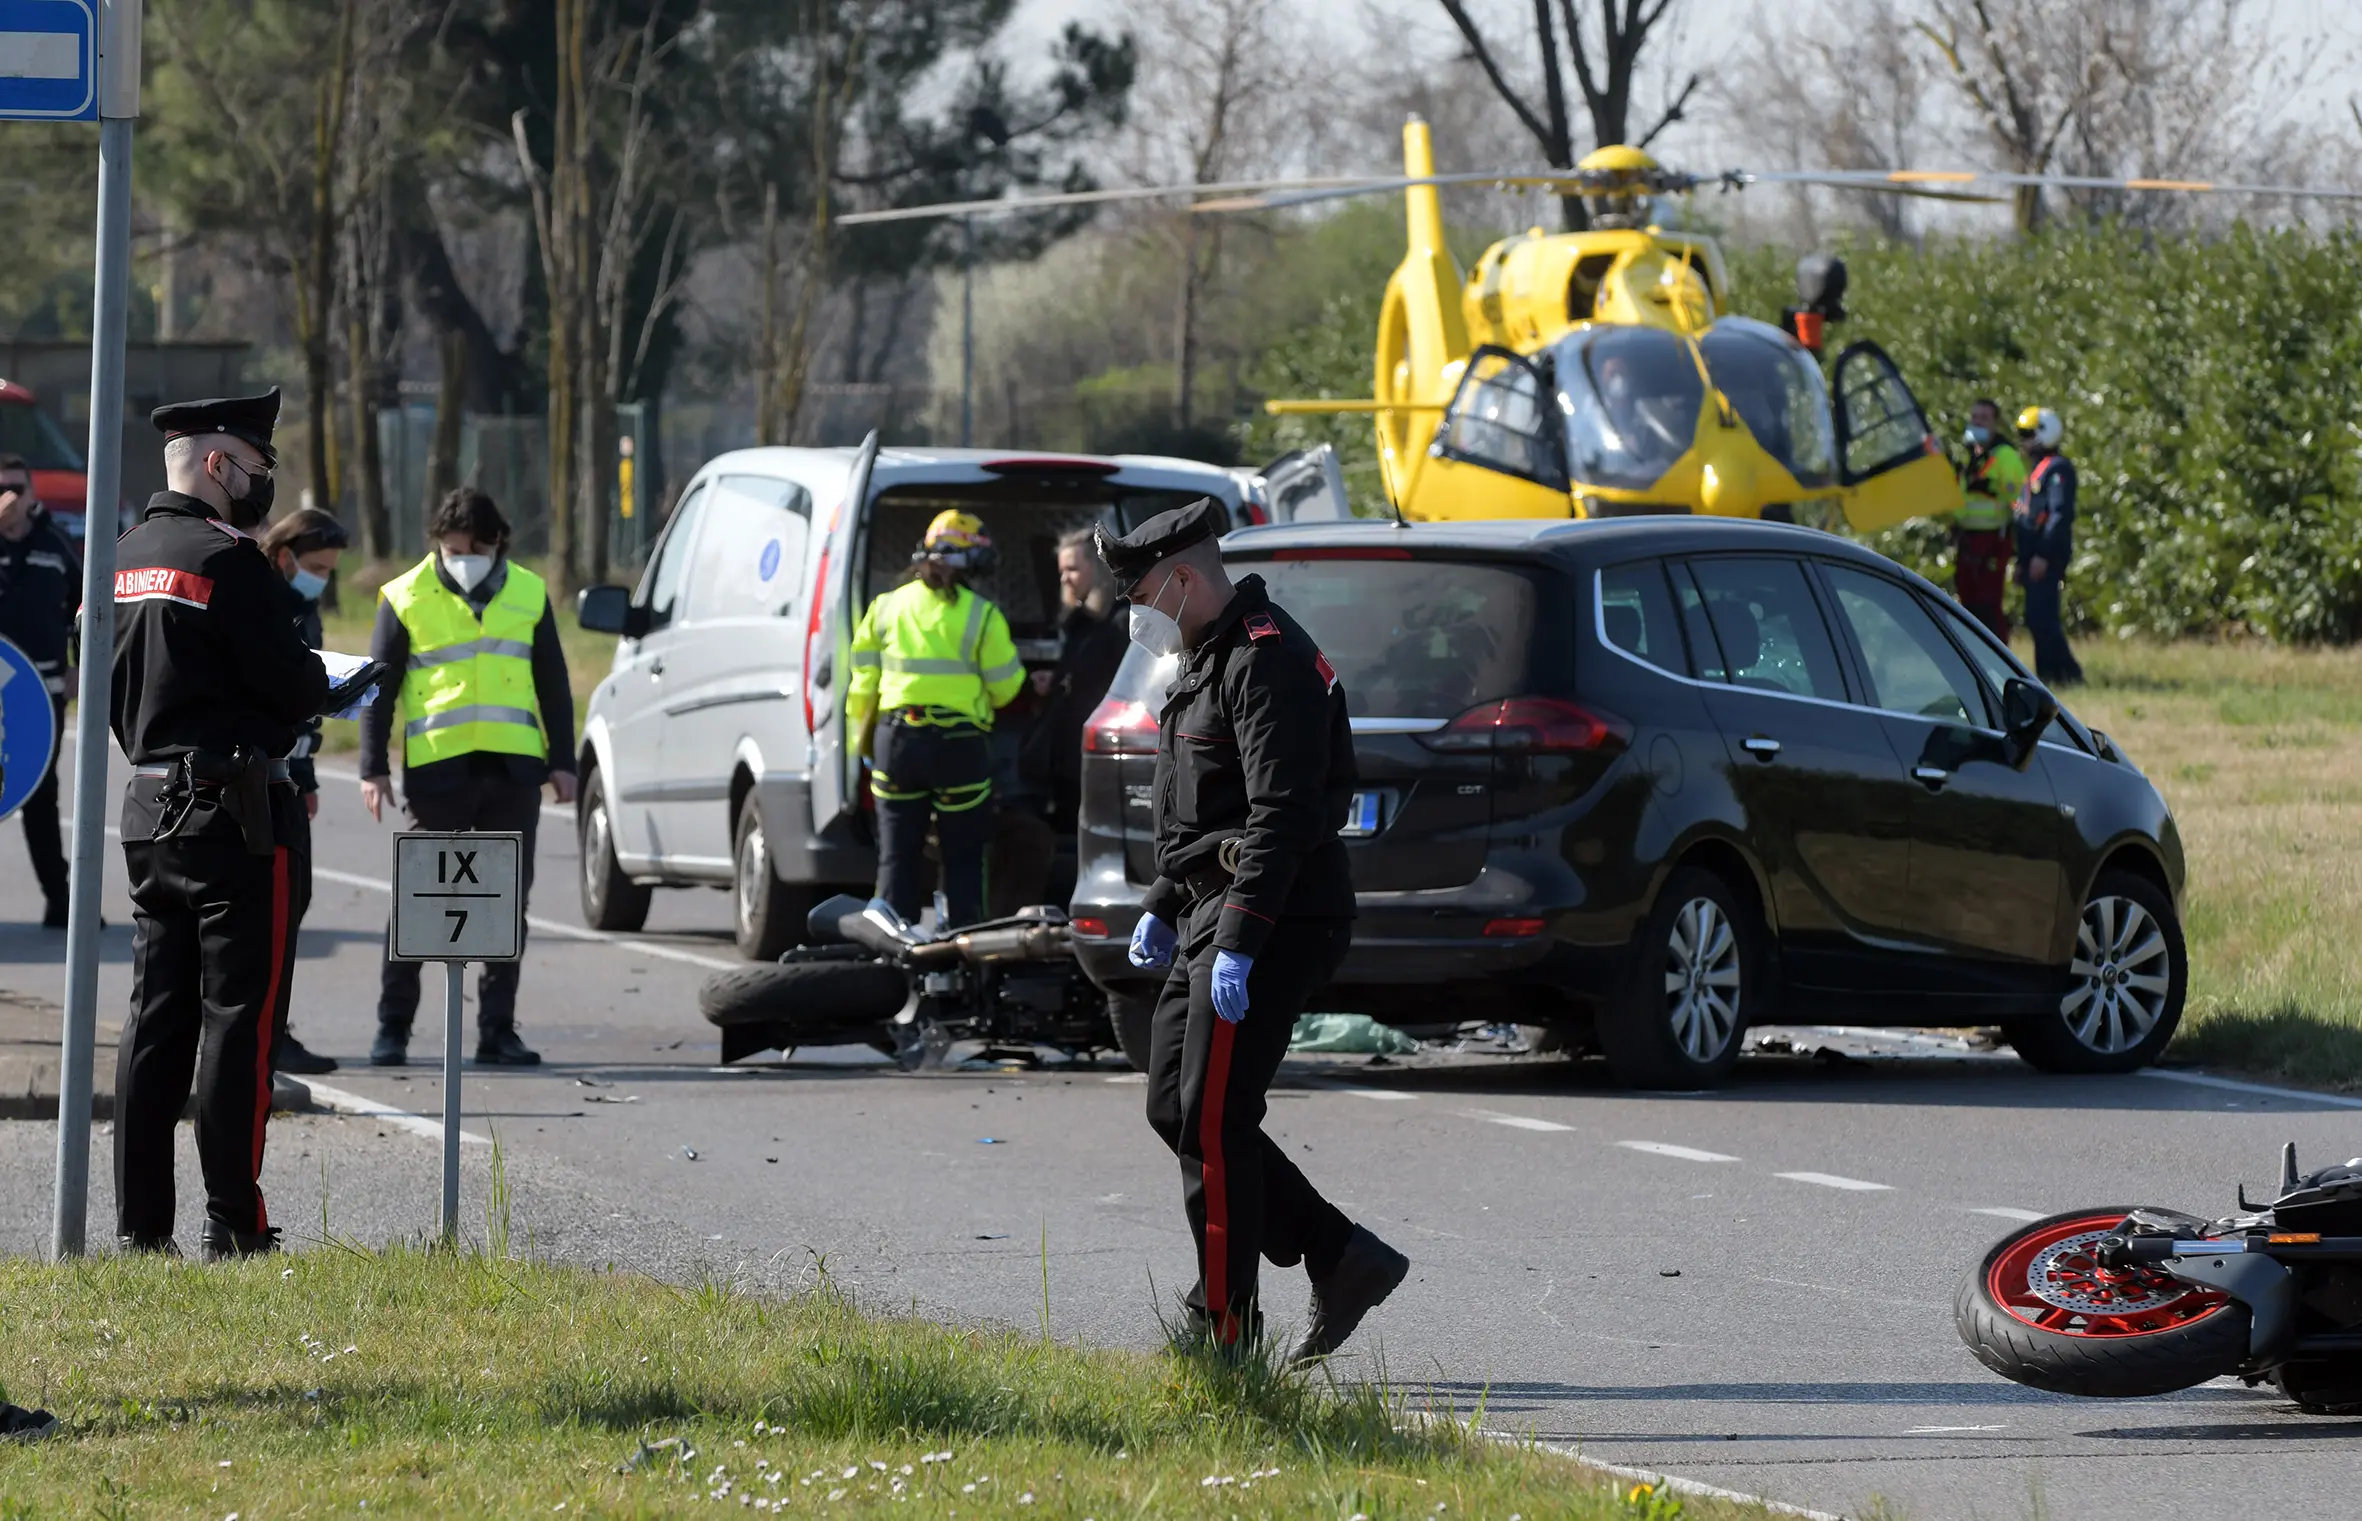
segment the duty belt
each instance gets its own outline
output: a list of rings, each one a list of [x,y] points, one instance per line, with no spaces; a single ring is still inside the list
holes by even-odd
[[[1223,839],[1217,848],[1212,864],[1202,865],[1184,874],[1180,879],[1189,890],[1194,900],[1200,901],[1227,893],[1237,871],[1242,841],[1239,836],[1233,835]]]
[[[174,764],[149,764],[132,767],[132,775],[139,778],[158,779],[169,779],[177,773],[178,767]],[[289,763],[284,760],[274,760],[268,763],[268,780],[273,783],[293,783]],[[198,785],[219,785],[202,782]]]

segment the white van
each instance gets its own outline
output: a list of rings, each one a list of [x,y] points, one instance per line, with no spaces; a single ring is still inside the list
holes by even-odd
[[[839,890],[868,896],[875,877],[874,829],[859,757],[847,742],[844,708],[849,643],[867,602],[898,584],[929,520],[948,507],[977,513],[1000,552],[984,592],[1003,609],[1028,667],[1049,667],[1058,657],[1055,545],[1062,534],[1111,514],[1123,528],[1204,496],[1222,502],[1234,524],[1348,515],[1335,458],[1326,447],[1287,456],[1256,473],[1150,456],[1083,456],[966,449],[880,449],[874,435],[859,448],[758,448],[727,453],[702,466],[683,493],[636,588],[590,587],[577,600],[581,626],[621,636],[612,670],[594,692],[581,738],[578,814],[582,908],[591,926],[625,932],[642,927],[654,887],[732,886],[738,947],[751,959],[770,959],[801,939],[810,904]]]

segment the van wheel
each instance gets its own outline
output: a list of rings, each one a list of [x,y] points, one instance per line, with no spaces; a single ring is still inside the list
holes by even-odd
[[[1597,1038],[1611,1070],[1621,1083],[1638,1088],[1693,1089],[1718,1085],[1736,1062],[1757,997],[1761,970],[1761,931],[1752,908],[1719,875],[1689,866],[1672,874],[1633,942],[1633,959],[1621,990],[1599,1016]]]
[[[2037,1014],[2003,1023],[2003,1036],[2030,1065],[2047,1072],[2086,1074],[2128,1072],[2151,1063],[2170,1041],[2183,1011],[2188,972],[2183,934],[2169,894],[2144,876],[2113,870],[2095,880],[2080,916],[2067,989],[2056,1005]]]
[[[615,932],[636,932],[643,927],[651,904],[652,888],[633,882],[617,865],[613,822],[602,773],[594,768],[584,777],[577,815],[580,899],[585,922],[594,929]]]
[[[759,808],[751,795],[741,803],[734,830],[734,930],[737,947],[747,960],[773,962],[786,950],[799,942],[811,907],[810,891],[790,888],[780,882],[775,874]]]

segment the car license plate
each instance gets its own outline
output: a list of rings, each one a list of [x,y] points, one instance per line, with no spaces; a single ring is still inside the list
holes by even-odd
[[[1374,792],[1356,792],[1352,798],[1347,820],[1339,834],[1348,837],[1367,837],[1375,835],[1381,827],[1381,794]]]

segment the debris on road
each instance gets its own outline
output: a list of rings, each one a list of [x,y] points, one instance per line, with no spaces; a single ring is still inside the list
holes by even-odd
[[[1303,1053],[1404,1055],[1416,1053],[1420,1049],[1418,1040],[1362,1014],[1306,1014],[1299,1017],[1289,1043],[1289,1051]]]

